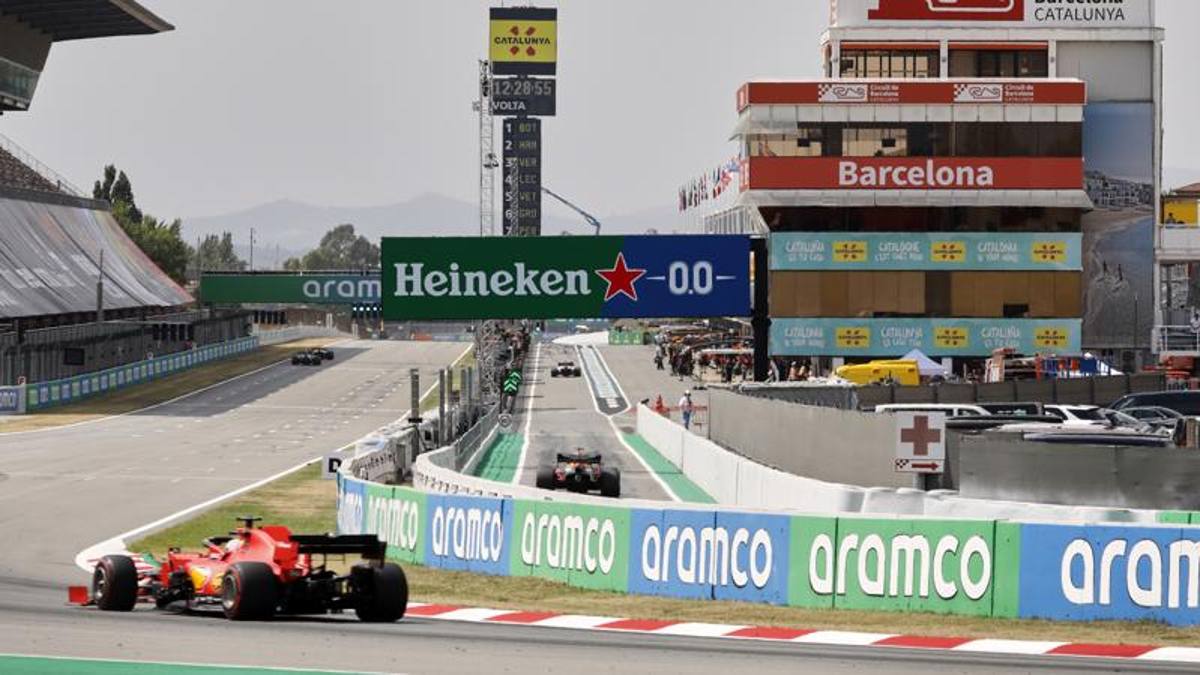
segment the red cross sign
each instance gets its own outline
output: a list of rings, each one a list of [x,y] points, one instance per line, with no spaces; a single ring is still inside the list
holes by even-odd
[[[944,413],[938,412],[910,411],[894,412],[896,433],[895,438],[895,468],[897,472],[912,473],[942,473],[944,469],[945,457],[946,418]]]

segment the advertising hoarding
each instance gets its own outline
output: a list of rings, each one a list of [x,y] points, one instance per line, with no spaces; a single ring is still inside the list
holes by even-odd
[[[916,348],[931,356],[988,357],[994,349],[1009,348],[1026,355],[1042,354],[1075,355],[1081,352],[1081,321],[1077,319],[935,319],[773,318],[770,330],[770,354],[777,356],[845,356],[898,357]]]
[[[750,312],[749,237],[735,235],[644,235],[640,236],[383,238],[383,316],[390,320],[428,319],[682,317],[748,316]]]
[[[998,157],[994,158],[848,157],[779,157],[758,156],[749,158],[748,189],[763,190],[779,189],[914,190],[988,190],[1009,189],[1032,190],[1081,190],[1084,184],[1083,158]]]
[[[221,304],[261,303],[337,304],[378,303],[380,299],[380,274],[376,271],[366,274],[298,274],[288,273],[272,274],[204,273],[200,281],[199,294],[201,302]]]
[[[1099,1],[1039,0],[831,0],[833,27],[870,26],[909,26],[924,24],[944,26],[998,25],[1028,27],[1078,28],[1136,28],[1152,26],[1151,0],[1103,0]]]
[[[504,8],[492,7],[490,11],[489,34],[489,55],[494,75],[554,75],[556,71],[557,49],[557,10],[553,8],[520,7]]]
[[[1077,233],[929,233],[786,232],[772,234],[770,238],[771,271],[816,270],[929,270],[1077,271],[1082,269],[1081,251],[1082,235]]]
[[[738,91],[738,111],[750,105],[813,105],[823,103],[862,104],[917,104],[996,103],[1054,105],[1084,105],[1087,95],[1086,83],[1079,81],[990,82],[986,80],[910,82],[857,82],[844,81],[756,82],[744,84]]]

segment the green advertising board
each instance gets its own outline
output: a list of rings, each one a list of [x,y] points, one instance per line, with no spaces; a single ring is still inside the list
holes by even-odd
[[[376,271],[366,275],[336,274],[257,273],[251,274],[227,273],[206,273],[201,276],[199,295],[202,302],[221,304],[265,303],[326,304],[379,303],[380,299],[380,276]]]
[[[425,563],[425,551],[427,498],[425,493],[408,488],[388,486],[372,483],[365,483],[365,532],[374,533],[387,543],[387,558],[403,562]]]
[[[1006,602],[1014,602],[1014,583],[999,589],[1000,567],[1010,561],[997,559],[995,524],[991,521],[971,521],[794,517],[791,526],[790,559],[792,564],[787,604],[802,607],[945,613],[987,616],[993,614],[993,596],[1007,598]]]
[[[561,582],[583,588],[624,592],[628,589],[630,524],[630,511],[624,508],[596,507],[570,503],[513,500],[513,522],[510,572],[511,576],[533,576]]]
[[[645,344],[645,331],[639,330],[623,330],[621,331],[613,330],[608,331],[608,342],[610,345],[629,346],[640,346]]]
[[[610,318],[750,316],[750,237],[729,235],[383,238],[382,304],[385,320]]]

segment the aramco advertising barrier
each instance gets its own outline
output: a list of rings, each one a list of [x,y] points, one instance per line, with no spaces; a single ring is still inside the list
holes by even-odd
[[[330,304],[379,303],[381,282],[378,271],[362,274],[253,273],[205,273],[200,277],[199,298],[201,302],[221,304],[263,303]]]
[[[737,600],[802,607],[903,611],[1063,620],[1115,619],[1200,625],[1200,528],[1185,526],[1112,526],[1027,524],[1002,521],[809,516],[712,510],[652,509],[542,501],[430,494],[403,487],[377,485],[338,475],[338,532],[377,534],[386,541],[389,557],[398,561],[503,576],[533,576],[591,589],[685,598]]]
[[[690,235],[619,236],[383,238],[382,250],[383,272],[383,317],[390,320],[559,318],[566,317],[609,318],[745,316],[751,315],[750,238],[745,236]]]

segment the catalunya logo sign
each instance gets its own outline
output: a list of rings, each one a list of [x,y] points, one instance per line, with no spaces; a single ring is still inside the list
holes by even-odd
[[[744,316],[750,313],[749,238],[744,236],[682,235],[678,236],[384,238],[383,243],[383,314],[389,320],[429,319],[683,317]]]

